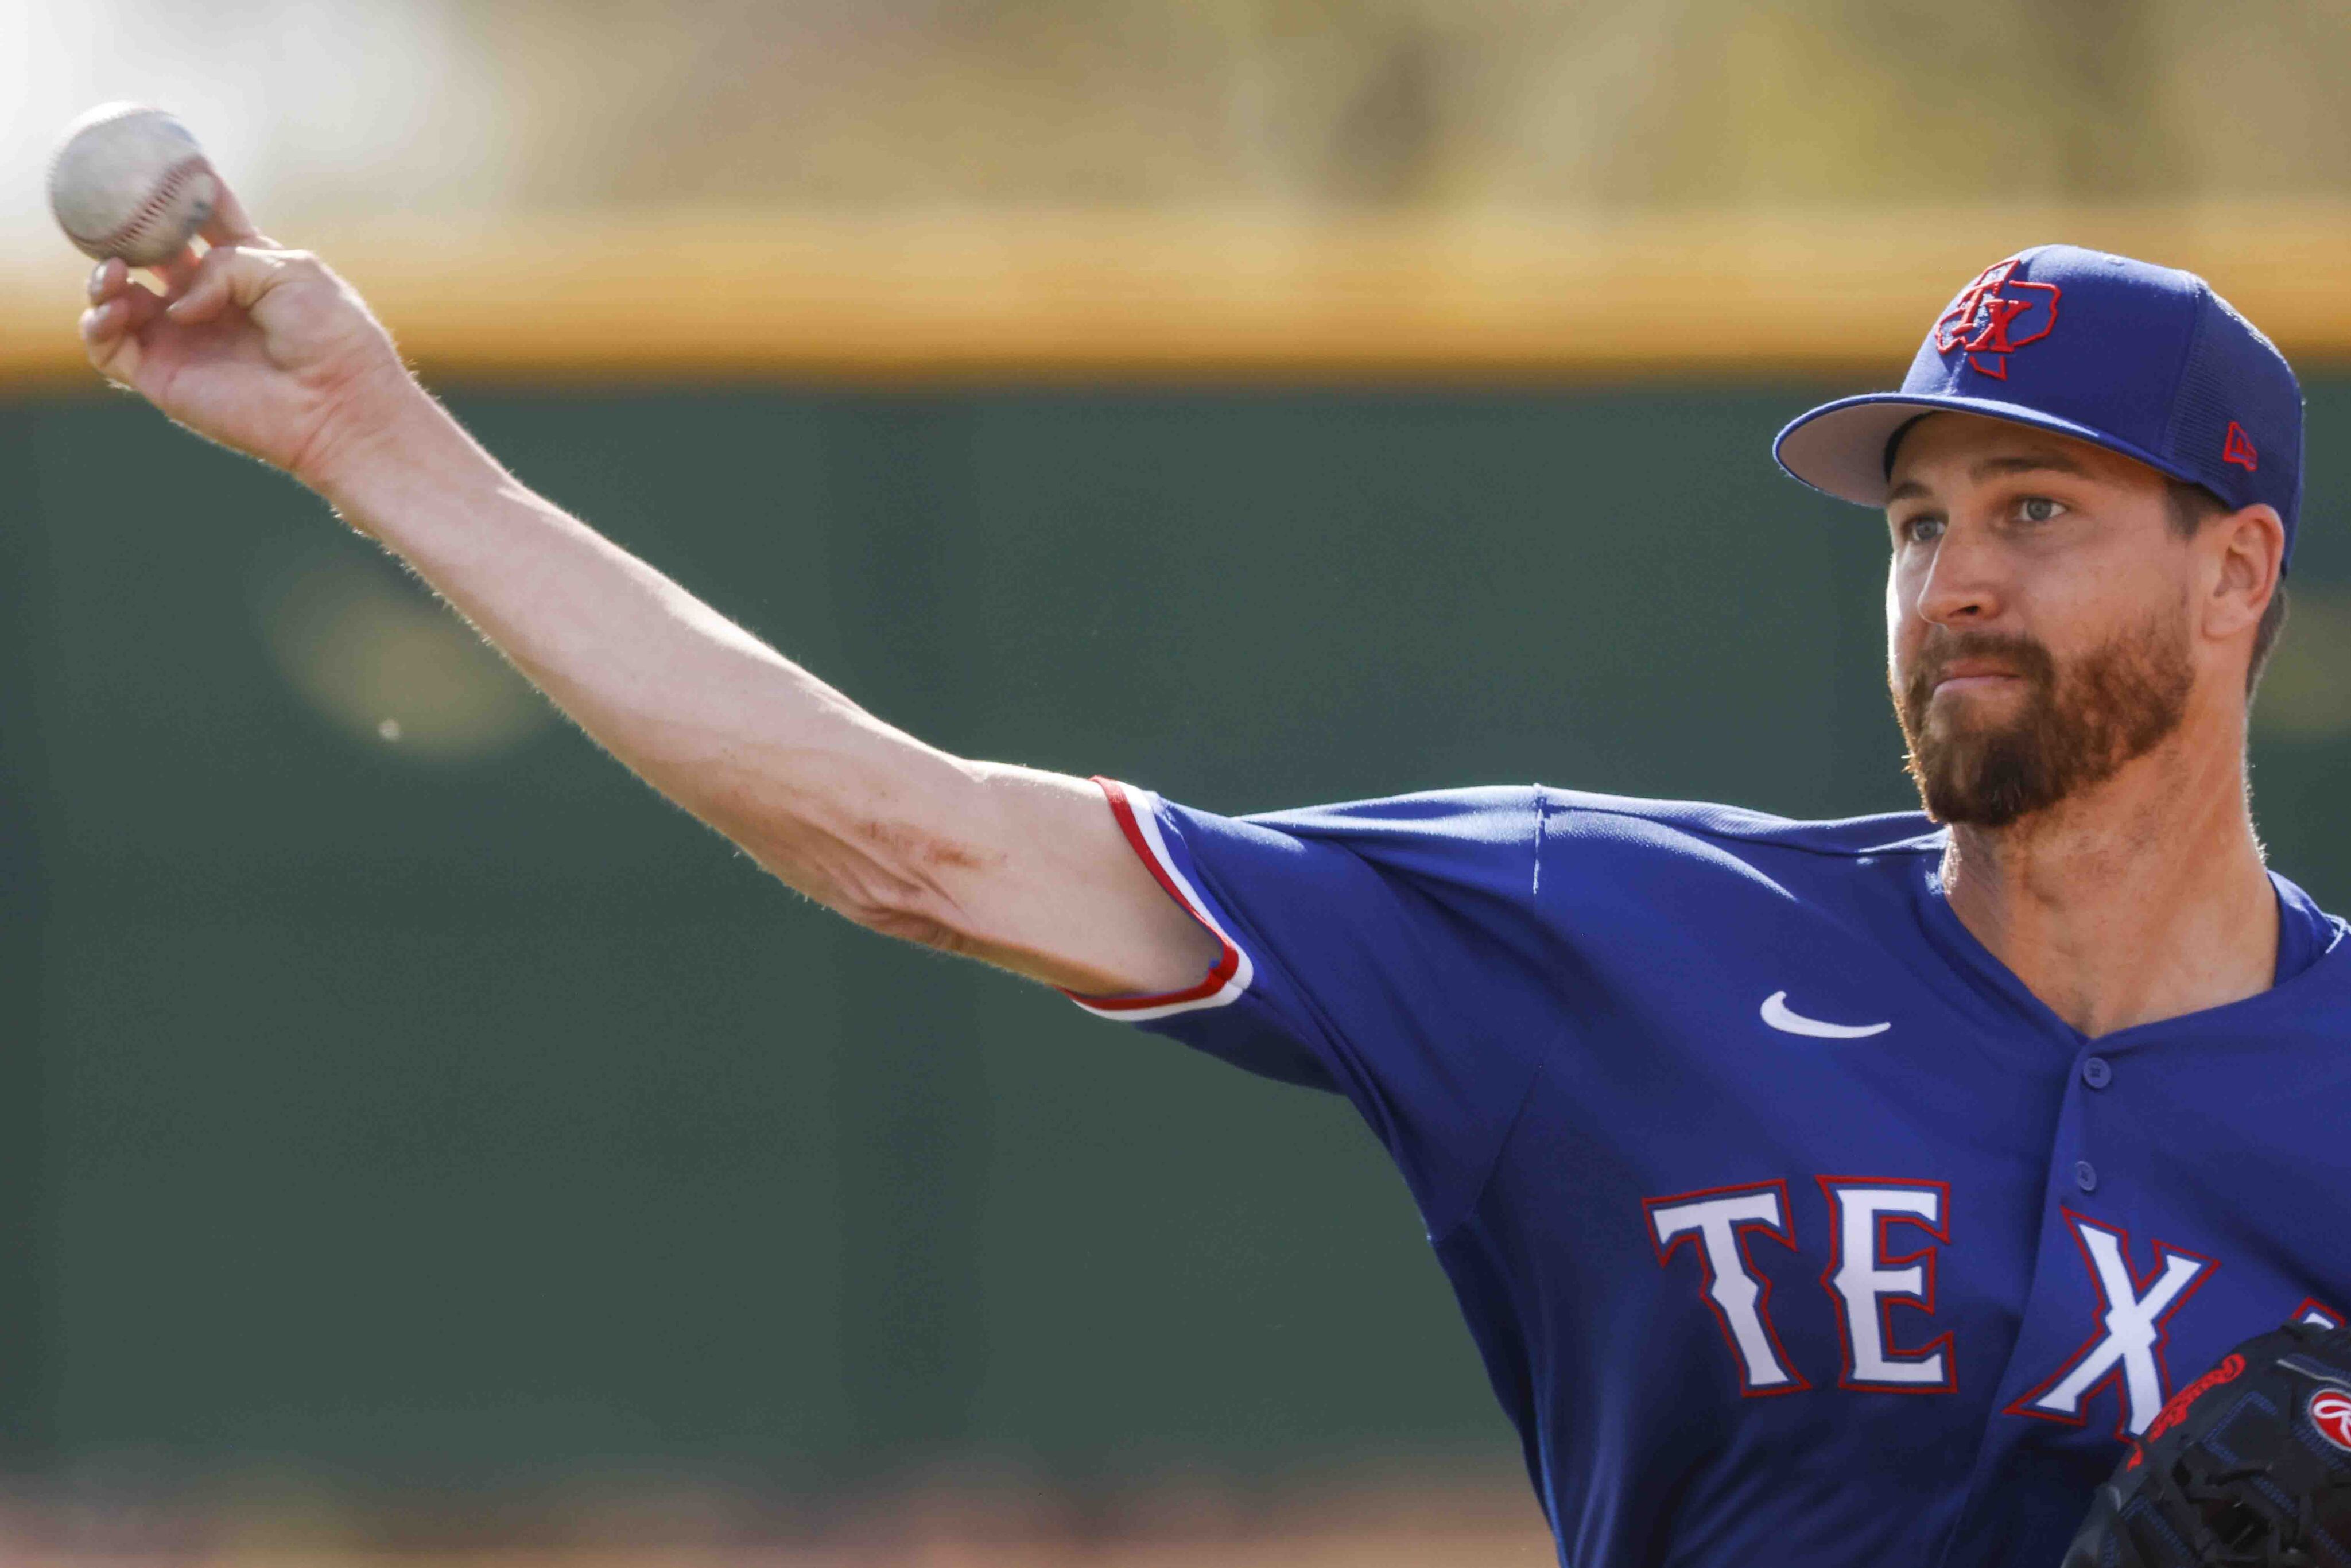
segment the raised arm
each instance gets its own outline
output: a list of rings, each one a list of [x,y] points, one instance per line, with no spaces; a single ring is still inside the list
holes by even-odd
[[[93,366],[195,432],[286,470],[328,500],[350,525],[400,555],[580,726],[645,780],[730,839],[781,880],[862,925],[1082,992],[1167,991],[1196,981],[1217,957],[1217,943],[1165,894],[1133,852],[1094,785],[1061,775],[953,758],[878,720],[653,570],[518,483],[416,383],[358,294],[317,259],[261,236],[225,190],[201,259],[193,252],[160,271],[170,291],[160,297],[133,282],[119,260],[97,268],[80,329]]]

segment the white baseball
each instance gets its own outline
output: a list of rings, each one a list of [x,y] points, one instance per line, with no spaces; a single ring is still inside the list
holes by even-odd
[[[212,213],[218,191],[214,176],[196,139],[176,118],[152,107],[117,101],[94,108],[68,127],[49,168],[48,193],[52,212],[67,236],[84,253],[97,258],[120,257],[132,267],[152,267],[178,256]]]

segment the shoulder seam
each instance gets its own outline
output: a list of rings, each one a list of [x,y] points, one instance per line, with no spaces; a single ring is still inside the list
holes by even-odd
[[[1531,788],[1531,800],[1534,816],[1533,861],[1530,892],[1530,898],[1539,897],[1542,860],[1546,841],[1548,816],[1545,807],[1543,788],[1539,784]]]
[[[1851,849],[1835,849],[1782,841],[1765,834],[1744,834],[1692,823],[1674,823],[1675,830],[1714,840],[1744,843],[1769,843],[1782,849],[1829,858],[1849,859],[1883,854],[1926,854],[1938,852],[1937,847],[1903,842]],[[1613,816],[1625,819],[1654,822],[1657,819],[1636,812],[1603,806],[1562,803],[1564,811]]]

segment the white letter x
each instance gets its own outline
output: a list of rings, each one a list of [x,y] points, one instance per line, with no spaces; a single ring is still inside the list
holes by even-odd
[[[2169,1396],[2155,1352],[2163,1336],[2163,1321],[2214,1266],[2211,1261],[2155,1243],[2163,1270],[2141,1295],[2126,1258],[2127,1235],[2069,1213],[2104,1304],[2103,1335],[2083,1350],[2060,1376],[2023,1401],[2024,1412],[2079,1422],[2085,1396],[2120,1368],[2124,1396],[2124,1430],[2133,1436],[2145,1432]]]

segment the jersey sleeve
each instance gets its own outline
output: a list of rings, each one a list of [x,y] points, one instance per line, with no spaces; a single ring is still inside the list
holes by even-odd
[[[1478,1196],[1562,1015],[1544,1001],[1544,943],[1531,911],[1541,859],[1542,804],[1533,789],[1449,791],[1236,820],[1185,808],[1137,789],[1101,780],[1123,832],[1164,889],[1219,939],[1219,958],[1196,984],[1166,995],[1071,998],[1095,1015],[1135,1023],[1267,1077],[1343,1093],[1355,1104],[1405,1173],[1433,1233],[1441,1233]]]

